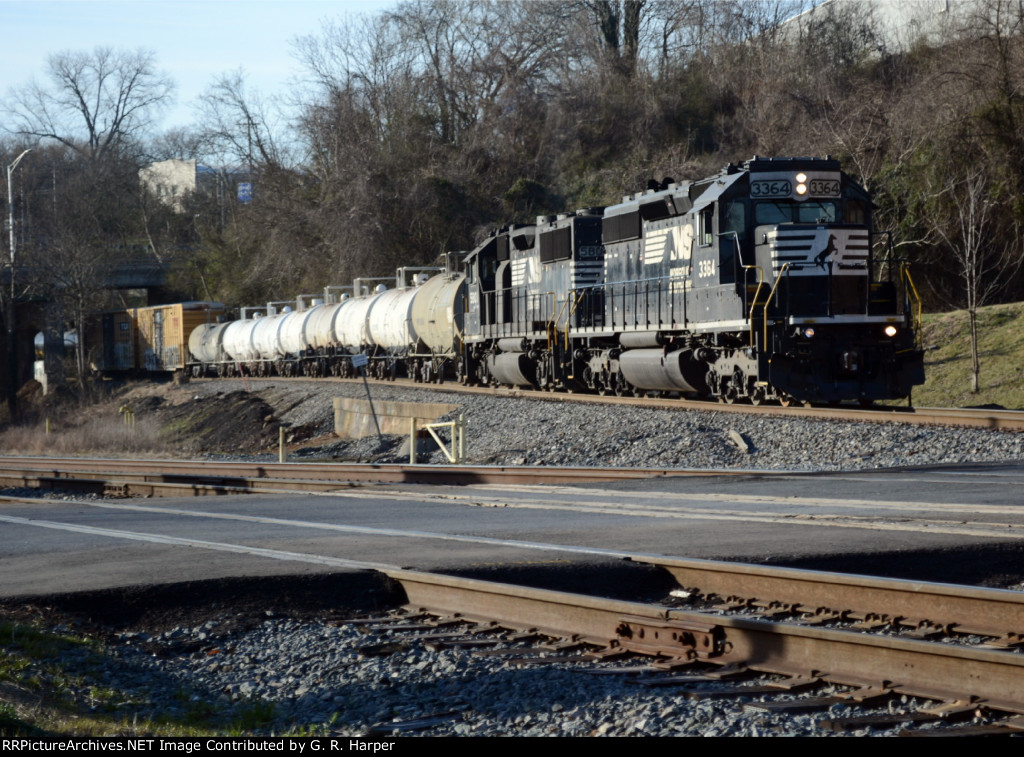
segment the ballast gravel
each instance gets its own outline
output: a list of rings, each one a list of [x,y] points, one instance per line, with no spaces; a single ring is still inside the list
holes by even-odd
[[[430,651],[414,638],[405,637],[389,655],[362,656],[360,649],[395,640],[361,632],[351,625],[269,618],[260,625],[243,631],[220,633],[217,620],[195,627],[176,627],[158,635],[123,633],[107,648],[103,663],[79,649],[66,654],[65,665],[87,667],[99,686],[118,689],[124,701],[117,707],[135,719],[184,720],[203,712],[207,727],[236,728],[245,721],[249,735],[284,734],[355,736],[727,736],[834,735],[818,726],[819,720],[865,713],[841,702],[811,714],[778,715],[756,710],[762,695],[687,699],[676,688],[644,688],[635,673],[609,673],[616,663],[562,662],[521,668],[507,656],[478,656],[467,650]],[[915,702],[897,698],[875,712],[904,711]],[[848,735],[892,735],[897,729],[855,730]],[[688,688],[711,691],[721,684],[693,683]],[[836,693],[828,687],[816,695]]]
[[[441,422],[464,416],[468,463],[503,465],[594,466],[702,469],[728,468],[833,471],[951,463],[1018,461],[1024,458],[1024,434],[981,429],[810,419],[796,417],[751,415],[682,408],[670,410],[534,399],[529,397],[440,392],[375,383],[369,388],[375,401],[442,402],[460,406]],[[252,391],[275,409],[279,420],[321,436],[334,431],[333,397],[367,398],[362,383],[322,381],[241,382],[236,380],[195,382],[184,389],[196,403],[237,391]],[[407,439],[401,436],[371,437],[353,441],[341,440],[294,450],[293,456],[368,462],[409,462]],[[425,448],[418,462],[445,463],[445,458],[434,445]],[[265,454],[265,459],[276,459],[276,452]]]

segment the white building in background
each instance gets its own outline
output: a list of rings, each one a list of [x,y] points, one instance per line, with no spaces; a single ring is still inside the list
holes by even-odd
[[[246,174],[235,171],[218,171],[193,159],[170,159],[148,165],[139,171],[140,183],[161,201],[178,212],[183,212],[185,199],[191,193],[202,192],[220,204],[222,213],[231,192],[237,191],[237,202],[248,203],[252,195],[252,179]]]
[[[177,211],[182,211],[185,196],[197,189],[197,164],[195,160],[171,159],[150,164],[139,171],[140,181],[162,202],[173,207]]]
[[[1024,17],[1024,0],[825,0],[786,22],[785,27],[793,26],[802,32],[811,27],[825,15],[834,14],[841,17],[869,22],[888,52],[906,50],[918,43],[937,44],[959,36],[971,29],[970,20],[987,17],[990,23],[1002,23],[1008,30],[1012,21]]]

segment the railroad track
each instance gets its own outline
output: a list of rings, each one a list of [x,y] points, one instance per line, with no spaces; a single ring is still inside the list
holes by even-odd
[[[519,396],[542,401],[563,402],[567,401],[587,403],[621,405],[657,409],[717,411],[716,412],[841,420],[864,422],[965,427],[1009,431],[1024,431],[1024,410],[1011,410],[960,408],[935,408],[896,406],[874,406],[870,408],[805,406],[782,407],[777,405],[728,404],[668,397],[640,397],[571,393],[554,393],[518,388],[466,386],[453,382],[441,384],[424,384],[405,379],[399,379],[387,385],[426,391],[464,393],[491,396]],[[245,378],[246,384],[257,384],[261,382],[295,382],[312,380],[310,378]],[[329,378],[315,381],[333,381],[341,383],[362,383],[357,379]]]
[[[332,463],[291,463],[63,458],[0,457],[0,487],[22,487],[114,496],[199,496],[210,494],[286,491],[328,491],[370,483],[412,483],[455,484],[493,483],[520,484],[552,484],[591,483],[675,476],[742,475],[750,472],[736,470],[712,473],[705,470],[642,468],[561,468],[542,466],[409,465]]]
[[[928,701],[920,705],[818,720],[821,727],[839,730],[985,719],[985,725],[939,731],[944,734],[1007,734],[1024,731],[1024,635],[1024,593],[702,561],[654,561],[681,581],[677,606],[615,600],[408,571],[385,572],[406,594],[405,616],[356,621],[378,632],[385,628],[401,634],[428,634],[432,645],[474,646],[500,629],[560,639],[546,651],[585,648],[585,654],[551,659],[529,651],[521,653],[531,662],[586,661],[594,664],[631,657],[642,658],[644,664],[606,671],[641,677],[636,682],[653,687],[671,686],[688,697],[759,697],[746,707],[773,712],[825,712],[837,702],[869,709],[910,696]]]

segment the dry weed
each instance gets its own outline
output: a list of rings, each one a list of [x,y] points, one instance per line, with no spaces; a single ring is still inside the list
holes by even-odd
[[[159,423],[152,417],[137,418],[120,412],[117,403],[102,403],[97,405],[65,409],[52,419],[42,419],[35,423],[10,426],[0,433],[0,449],[6,454],[70,456],[123,455],[169,455],[182,451],[178,447],[171,445],[163,438]]]

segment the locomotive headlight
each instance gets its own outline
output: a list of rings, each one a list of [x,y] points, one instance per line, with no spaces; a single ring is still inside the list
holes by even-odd
[[[796,185],[795,190],[798,195],[802,196],[806,194],[808,190],[807,183],[808,178],[806,174],[801,172],[795,176]]]
[[[890,325],[885,326],[884,330],[884,334],[888,337],[892,338],[896,335],[898,330],[896,326],[890,324]]]
[[[803,336],[808,339],[813,338],[815,334],[815,331],[813,327],[808,327],[803,330]]]
[[[807,185],[804,183],[797,183],[795,190],[798,195],[805,195],[807,192]]]
[[[804,173],[798,173],[795,177],[796,182],[800,184],[806,183],[807,179],[807,175]]]

